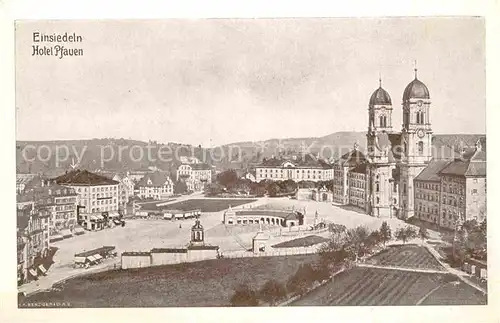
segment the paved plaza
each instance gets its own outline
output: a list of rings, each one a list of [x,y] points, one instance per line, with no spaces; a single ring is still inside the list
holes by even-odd
[[[19,287],[20,291],[30,292],[50,287],[53,283],[68,277],[104,268],[111,268],[120,261],[119,257],[107,260],[97,268],[91,269],[73,269],[73,262],[74,254],[108,245],[116,247],[116,251],[120,254],[125,251],[147,251],[153,248],[184,247],[190,240],[190,228],[194,223],[194,219],[174,221],[160,220],[136,219],[127,221],[125,227],[117,227],[96,232],[87,232],[83,235],[64,240],[53,244],[58,250],[54,257],[54,263],[50,268],[46,277],[41,277],[38,281],[29,283]],[[246,208],[266,205],[274,207],[287,208],[293,208],[300,211],[306,208],[305,226],[313,224],[316,211],[319,219],[345,225],[348,229],[363,224],[370,229],[378,229],[383,221],[387,221],[393,230],[406,224],[398,219],[373,218],[356,210],[351,210],[324,202],[304,201],[282,198],[262,198],[243,206]],[[252,238],[259,229],[259,225],[226,228],[222,223],[224,211],[211,213],[203,213],[200,219],[206,233],[206,242],[210,244],[219,245],[222,252],[250,249]],[[281,237],[272,236],[270,242],[272,244],[296,238],[295,236]],[[328,232],[321,234],[327,236]],[[283,227],[283,231],[289,230]],[[267,225],[264,229],[268,229]]]

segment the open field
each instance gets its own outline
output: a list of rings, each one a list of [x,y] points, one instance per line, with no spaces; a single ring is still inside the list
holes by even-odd
[[[159,209],[166,210],[175,210],[188,211],[197,209],[201,209],[201,212],[219,212],[228,208],[229,206],[234,207],[254,202],[257,200],[253,199],[190,199],[179,202],[172,203],[158,207]]]
[[[301,247],[305,247],[314,245],[328,241],[328,239],[319,236],[313,235],[295,239],[279,243],[272,246],[274,248],[288,248]]]
[[[69,280],[60,286],[56,290],[35,294],[27,298],[27,302],[70,302],[72,307],[151,307],[174,306],[226,306],[236,286],[241,283],[247,283],[254,288],[259,288],[269,279],[274,278],[284,282],[296,271],[300,264],[313,262],[318,259],[316,255],[305,255],[301,256],[271,257],[214,260],[177,265],[153,267],[133,270],[111,271],[84,276]]]
[[[430,253],[427,249],[421,246],[410,244],[406,245],[396,245],[390,246],[385,250],[371,257],[367,262],[367,263],[380,266],[390,266],[423,269],[427,269],[444,270],[444,268]]]
[[[471,287],[460,281],[454,276],[450,274],[433,274],[392,270],[356,267],[354,269],[338,274],[332,282],[320,287],[289,305],[294,306],[354,306],[358,305],[365,306],[394,305],[415,305],[420,302],[427,305],[454,305],[455,298],[465,304],[475,305],[486,304],[486,297]],[[452,282],[457,282],[458,286],[454,286]]]

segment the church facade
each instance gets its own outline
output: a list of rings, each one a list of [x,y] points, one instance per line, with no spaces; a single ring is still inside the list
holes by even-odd
[[[414,216],[414,178],[425,168],[432,157],[432,131],[429,111],[431,107],[430,95],[426,85],[419,80],[415,68],[415,78],[406,87],[403,94],[402,106],[403,122],[401,131],[395,131],[393,123],[393,110],[392,100],[388,92],[382,88],[381,79],[379,86],[370,97],[368,108],[367,152],[363,154],[355,144],[354,150],[342,156],[334,166],[334,201],[341,204],[350,204],[365,210],[368,214],[379,217],[390,217],[394,216],[408,218]]]
[[[431,103],[428,87],[417,78],[417,72],[415,68],[415,78],[405,88],[402,99],[402,111],[403,121],[401,131],[394,131],[392,99],[387,91],[382,88],[381,79],[379,86],[370,97],[368,111],[367,150],[365,154],[360,152],[356,143],[354,149],[341,157],[334,165],[333,201],[338,204],[355,206],[375,217],[396,217],[406,219],[413,217],[443,227],[452,229],[467,220],[483,221],[486,217],[486,137],[479,137],[474,148],[468,151],[464,148],[460,154],[451,157],[433,156],[432,144],[433,136],[430,117]]]

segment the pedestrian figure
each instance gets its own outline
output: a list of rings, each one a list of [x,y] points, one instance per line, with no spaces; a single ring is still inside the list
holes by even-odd
[[[179,224],[179,228],[182,228],[182,224]]]

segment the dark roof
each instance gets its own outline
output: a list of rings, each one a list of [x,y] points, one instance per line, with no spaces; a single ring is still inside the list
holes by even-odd
[[[129,252],[125,251],[127,252],[122,252],[121,256],[151,256],[150,252],[136,251],[138,252],[133,251]]]
[[[363,153],[357,149],[353,149],[352,151],[345,154],[339,159],[339,163],[343,166],[356,166],[362,163],[364,163],[368,162],[368,161]]]
[[[187,253],[187,249],[183,248],[155,248],[151,249],[150,253]]]
[[[429,99],[430,97],[428,89],[424,83],[423,83],[415,77],[413,81],[408,84],[404,91],[403,98],[403,102],[405,102],[412,98]]]
[[[264,160],[258,167],[280,167],[286,163],[291,163],[289,164],[294,165],[290,167],[303,168],[318,168],[327,169],[332,168],[332,165],[321,159],[315,157],[309,154],[307,154],[295,160],[290,160],[282,158],[272,158]]]
[[[187,248],[189,250],[218,250],[219,248],[219,246],[209,245],[194,245],[190,244]]]
[[[142,177],[136,185],[138,187],[159,187],[163,186],[169,181],[169,177],[168,174],[161,172],[155,172],[153,173],[149,173]],[[147,184],[149,180],[151,180],[151,184]]]
[[[350,172],[355,173],[357,173],[366,174],[366,170],[368,165],[367,163],[362,163],[364,164],[360,164],[353,168]]]
[[[448,175],[460,176],[471,177],[486,177],[486,152],[481,150],[477,150],[469,159],[462,158],[456,159],[441,170],[439,174]]]
[[[422,170],[415,178],[416,181],[431,181],[438,182],[440,181],[439,172],[450,162],[446,160],[433,159],[428,163],[427,167]]]
[[[116,185],[120,183],[107,177],[92,173],[86,170],[81,170],[77,169],[69,172],[54,179],[58,184],[65,185],[73,185],[77,186],[80,185],[85,186],[108,185]]]
[[[377,105],[392,105],[392,101],[390,96],[386,90],[384,90],[381,86],[376,90],[374,91],[370,98],[369,104],[370,106]]]
[[[116,249],[115,248],[114,246],[104,246],[98,248],[81,252],[82,253],[75,254],[75,257],[86,257],[94,255],[98,253],[100,254],[109,252]]]

